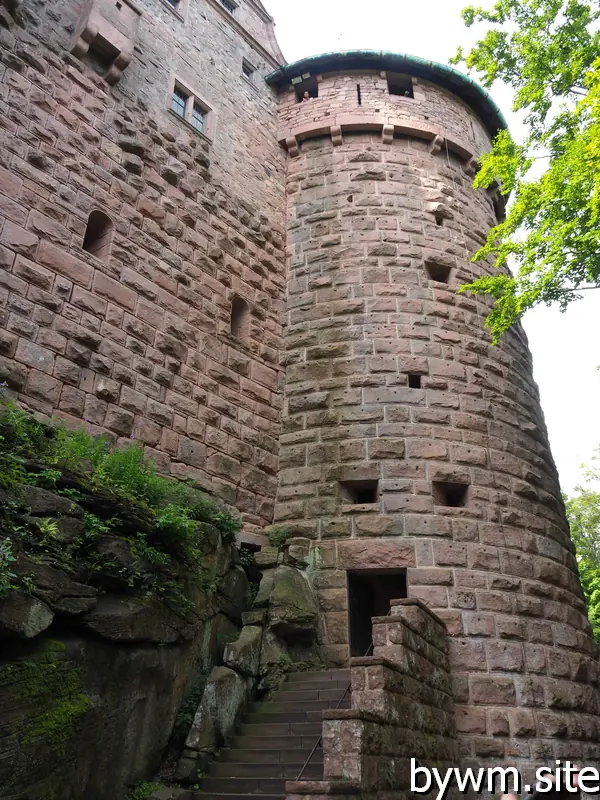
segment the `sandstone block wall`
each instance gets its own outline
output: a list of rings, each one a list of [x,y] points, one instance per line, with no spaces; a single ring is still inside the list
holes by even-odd
[[[236,20],[215,0],[188,0],[179,16],[162,0],[144,2],[133,59],[115,88],[106,85],[103,68],[91,55],[82,62],[68,54],[70,39],[84,4],[65,0],[51,4],[27,0],[22,5],[24,27],[0,28],[0,375],[18,399],[37,412],[77,425],[84,419],[94,430],[142,441],[163,472],[195,480],[242,511],[249,533],[272,521],[280,411],[279,363],[283,279],[283,153],[276,141],[276,96],[261,78],[278,64],[270,20],[257,4],[244,0]],[[214,135],[210,141],[168,111],[174,76],[195,91],[214,112]],[[90,211],[103,210],[114,224],[110,258],[101,260],[81,248]],[[250,306],[250,336],[243,342],[230,335],[232,299],[239,295]],[[242,75],[243,57],[257,69],[252,81]]]
[[[328,133],[301,140],[298,153],[288,161],[288,241],[289,295],[285,345],[286,383],[276,522],[292,532],[314,540],[314,579],[323,612],[328,656],[343,665],[349,654],[347,570],[406,569],[409,597],[424,601],[448,626],[460,755],[463,762],[514,759],[527,769],[535,763],[566,757],[589,759],[598,757],[598,666],[559,490],[524,333],[517,327],[495,348],[483,328],[488,306],[455,291],[458,285],[492,269],[491,264],[471,264],[470,257],[496,219],[491,196],[472,190],[467,161],[420,137],[398,134],[387,142],[381,131],[345,130],[342,141]],[[377,485],[372,502],[350,501],[345,485],[354,480]],[[444,493],[458,489],[458,503]]]

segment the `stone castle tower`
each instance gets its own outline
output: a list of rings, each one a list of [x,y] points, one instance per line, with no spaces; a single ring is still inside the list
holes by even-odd
[[[258,0],[25,0],[17,8],[18,23],[2,16],[0,200],[0,378],[23,405],[40,414],[143,442],[162,472],[193,480],[237,509],[245,520],[245,543],[260,545],[262,528],[273,523],[312,543],[311,578],[322,608],[324,656],[339,666],[367,654],[372,638],[371,618],[386,615],[392,599],[420,599],[447,626],[458,752],[462,761],[538,763],[560,758],[595,759],[598,755],[598,666],[524,332],[517,327],[495,348],[483,328],[488,306],[456,291],[457,286],[493,268],[469,259],[503,211],[499,197],[471,188],[476,161],[505,122],[491,99],[470,79],[447,67],[408,56],[364,51],[326,55],[286,65],[275,40],[272,21]]]

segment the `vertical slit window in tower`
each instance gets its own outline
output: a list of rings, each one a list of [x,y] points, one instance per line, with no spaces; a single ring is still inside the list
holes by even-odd
[[[113,234],[113,222],[107,215],[100,211],[95,210],[90,213],[83,240],[82,249],[99,259],[106,262],[110,254],[111,245]]]
[[[186,106],[188,99],[188,95],[184,93],[180,88],[175,87],[172,98],[171,109],[177,115],[185,119],[186,113]]]
[[[250,337],[250,309],[248,303],[240,297],[236,296],[232,300],[230,332],[233,337],[244,343],[248,341]]]
[[[362,105],[361,88],[360,84],[357,84],[357,91],[358,105],[360,106]]]

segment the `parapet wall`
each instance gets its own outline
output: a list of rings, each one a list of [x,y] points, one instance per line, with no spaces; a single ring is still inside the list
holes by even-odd
[[[351,663],[351,709],[323,711],[324,783],[292,782],[287,784],[288,800],[309,795],[352,795],[399,798],[410,798],[410,758],[416,758],[421,766],[436,767],[441,770],[456,766],[458,759],[447,636],[444,624],[416,600],[392,605],[390,617],[373,619],[374,651],[371,657],[353,659]]]

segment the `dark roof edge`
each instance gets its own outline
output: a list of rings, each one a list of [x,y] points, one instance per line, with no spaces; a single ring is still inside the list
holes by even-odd
[[[476,111],[493,138],[498,131],[508,127],[502,112],[486,91],[478,83],[468,76],[448,66],[411,55],[382,51],[355,50],[335,53],[327,53],[307,58],[281,67],[266,77],[267,83],[278,87],[306,72],[313,74],[322,74],[330,72],[358,69],[374,69],[408,73],[440,85],[454,93]]]

